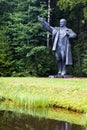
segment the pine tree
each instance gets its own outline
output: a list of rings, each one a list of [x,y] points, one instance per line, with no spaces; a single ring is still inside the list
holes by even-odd
[[[11,76],[12,73],[14,69],[13,67],[14,61],[12,58],[12,56],[10,48],[8,43],[8,39],[6,35],[5,34],[4,28],[1,28],[0,33],[0,76]]]

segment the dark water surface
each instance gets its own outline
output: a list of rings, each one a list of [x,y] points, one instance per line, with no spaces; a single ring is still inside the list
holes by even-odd
[[[0,130],[86,130],[86,127],[79,125],[73,124],[67,123],[69,122],[60,121],[49,119],[41,118],[30,115],[21,114],[15,113],[4,111],[0,111]]]

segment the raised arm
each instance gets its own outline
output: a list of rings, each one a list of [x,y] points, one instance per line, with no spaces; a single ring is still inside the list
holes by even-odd
[[[50,32],[54,31],[53,30],[53,27],[48,24],[44,19],[39,17],[38,19],[46,30]]]

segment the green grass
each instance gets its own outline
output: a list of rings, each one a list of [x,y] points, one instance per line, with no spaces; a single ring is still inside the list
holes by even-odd
[[[30,108],[44,107],[42,108],[48,107],[52,108],[53,107],[58,107],[63,108],[74,111],[87,113],[87,79],[85,78],[81,78],[63,79],[43,78],[38,78],[32,77],[21,78],[18,77],[14,78],[0,78],[0,102],[1,106],[15,106],[20,108],[23,107],[27,109]]]

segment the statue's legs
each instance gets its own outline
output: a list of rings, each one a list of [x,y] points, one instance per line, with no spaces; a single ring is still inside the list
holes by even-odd
[[[62,69],[62,63],[60,59],[58,62],[58,75],[61,75]]]
[[[66,66],[64,62],[62,62],[62,70],[61,75],[65,75],[66,73]]]
[[[60,60],[58,62],[58,75],[65,75],[66,73],[66,66],[64,61]]]
[[[56,54],[56,58],[58,62],[58,75],[65,75],[66,73],[66,69],[65,58],[65,54],[63,50],[61,51],[57,51]]]
[[[56,58],[58,62],[58,75],[61,75],[62,71],[62,61],[60,51],[56,51]]]
[[[65,55],[64,51],[61,51],[61,55],[62,63],[61,62],[62,67],[60,68],[62,68],[61,75],[65,75],[66,73],[66,68],[65,59]]]

